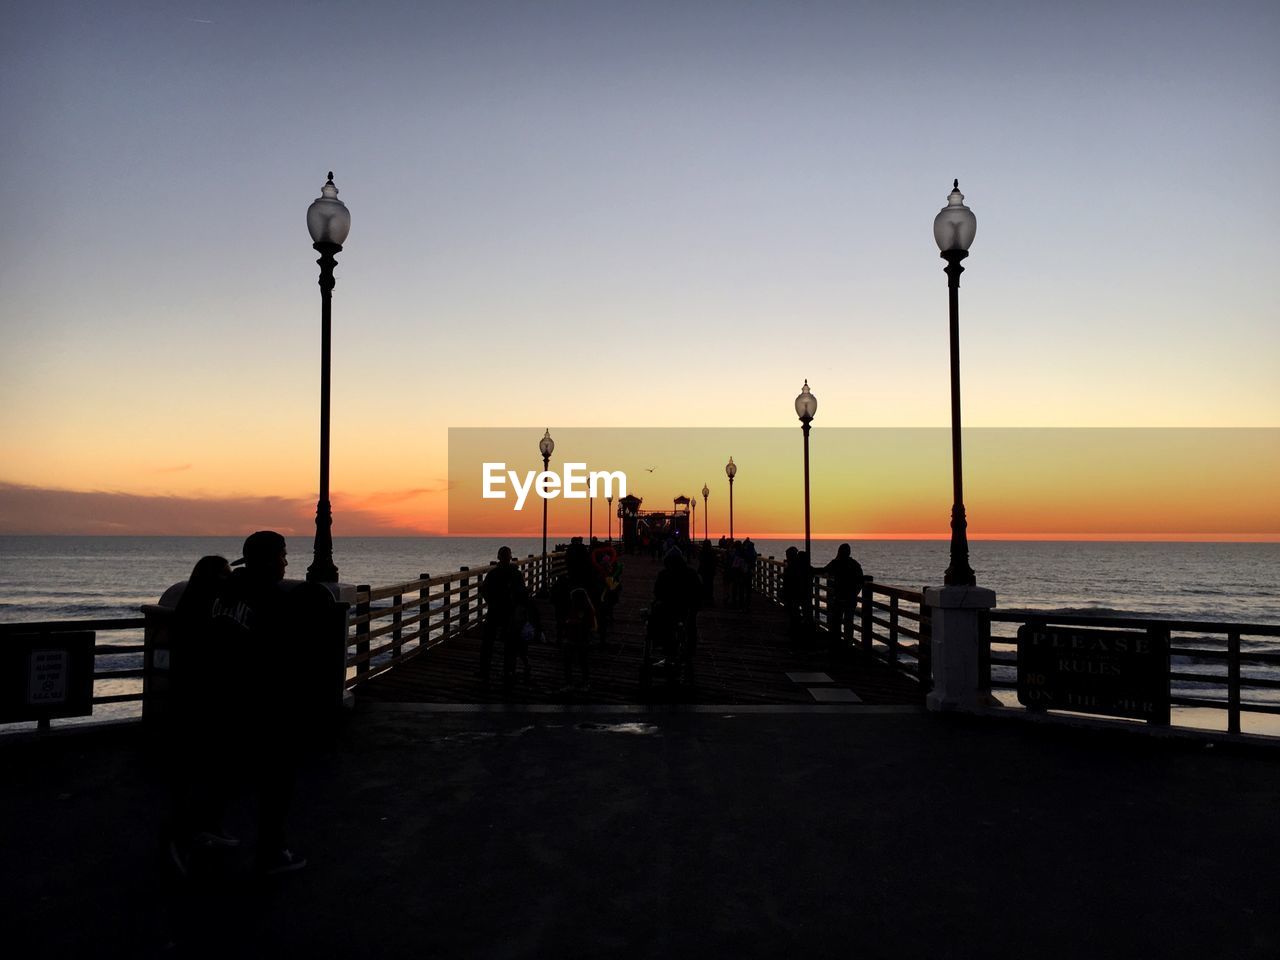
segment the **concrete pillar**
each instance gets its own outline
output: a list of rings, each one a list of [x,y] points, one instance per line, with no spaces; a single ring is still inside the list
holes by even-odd
[[[987,695],[979,685],[979,617],[981,612],[996,607],[995,591],[980,587],[946,586],[924,589],[924,601],[931,608],[932,624],[932,689],[925,699],[930,711],[963,711],[987,705]]]

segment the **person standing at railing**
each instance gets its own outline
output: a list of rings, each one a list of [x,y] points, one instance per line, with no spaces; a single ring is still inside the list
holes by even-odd
[[[838,549],[837,556],[818,572],[827,575],[826,597],[828,620],[827,624],[829,649],[834,653],[848,650],[853,641],[854,619],[859,597],[865,580],[863,568],[852,556],[850,543],[842,543]]]
[[[793,646],[808,646],[813,635],[812,575],[807,552],[793,547],[787,547],[782,580],[782,601],[788,618],[789,638]]]
[[[243,567],[233,574],[213,605],[214,629],[219,643],[239,662],[245,679],[239,703],[230,707],[230,721],[258,796],[257,871],[268,876],[298,870],[308,863],[286,843],[286,825],[293,796],[302,743],[304,713],[311,691],[303,644],[312,639],[304,628],[320,618],[312,613],[320,603],[332,604],[332,596],[319,584],[298,584],[287,593],[281,584],[288,564],[286,538],[273,531],[257,531],[244,540],[243,557],[232,564]]]
[[[482,640],[478,675],[487,685],[494,644],[500,638],[504,640],[503,673],[503,684],[510,684],[514,678],[515,665],[519,643],[512,642],[509,632],[517,607],[526,601],[527,595],[522,574],[512,562],[512,550],[504,545],[498,552],[498,563],[486,575],[481,586],[481,594],[487,607],[482,630]]]
[[[226,833],[223,826],[231,768],[230,744],[224,730],[225,697],[232,684],[231,658],[219,645],[213,630],[212,611],[215,598],[223,591],[232,571],[225,556],[204,556],[195,565],[175,609],[170,626],[172,722],[167,750],[173,777],[170,822],[167,829],[167,853],[178,873],[185,877],[192,866],[191,857],[218,848],[236,847],[240,841]]]

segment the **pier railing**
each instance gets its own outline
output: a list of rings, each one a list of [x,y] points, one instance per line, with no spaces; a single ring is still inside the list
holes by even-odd
[[[433,577],[427,574],[408,582],[378,587],[360,585],[347,614],[344,687],[348,689],[425,650],[482,623],[486,612],[480,589],[483,579],[494,564]],[[136,720],[144,711],[162,713],[168,673],[168,641],[161,626],[167,624],[171,609],[150,603],[143,608],[155,621],[143,617],[52,620],[0,624],[0,642],[36,635],[56,648],[59,635],[93,633],[92,720],[103,719],[101,708],[124,705],[118,716]],[[515,562],[531,594],[545,590],[563,570],[563,551],[543,557],[534,554]],[[37,720],[40,730],[49,729],[49,719]]]
[[[433,577],[425,572],[416,579],[386,586],[358,585],[348,621],[345,687],[349,689],[432,647],[460,635],[483,622],[487,610],[480,589],[485,575],[496,565],[496,561],[484,567],[463,567],[455,572]],[[564,552],[548,554],[547,559],[530,553],[524,560],[514,560],[531,595],[546,591],[563,570]]]
[[[923,604],[923,591],[875,583],[870,577],[863,585],[854,614],[854,644],[867,654],[907,673],[920,681],[922,694],[928,691],[931,666],[931,633],[928,607]],[[779,605],[783,605],[783,575],[785,563],[770,556],[758,558],[753,575],[753,589]],[[830,634],[828,595],[830,588],[828,576],[815,571],[810,599],[815,627],[822,634]]]
[[[1243,715],[1280,715],[1280,697],[1267,701],[1258,698],[1261,691],[1280,691],[1280,653],[1275,652],[1275,642],[1260,638],[1280,638],[1280,626],[1209,621],[1057,614],[1032,610],[994,610],[985,612],[980,622],[979,677],[986,691],[1017,689],[1017,630],[1024,625],[1039,627],[1081,627],[1146,633],[1168,646],[1170,665],[1168,676],[1171,706],[1212,710],[1224,719],[1227,733],[1241,733]],[[1271,676],[1261,675],[1266,668],[1271,668]]]

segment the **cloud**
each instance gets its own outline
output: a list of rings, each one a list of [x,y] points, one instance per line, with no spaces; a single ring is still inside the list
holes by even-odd
[[[173,466],[154,468],[152,472],[160,474],[178,473],[192,469],[191,463]]]
[[[146,495],[107,491],[77,491],[0,482],[0,535],[154,535],[242,536],[255,529],[274,529],[286,535],[309,535],[314,532],[315,500],[307,498],[237,496],[219,497],[186,497]],[[335,536],[362,536],[432,535],[439,532],[427,529],[421,517],[410,515],[390,516],[378,509],[376,497],[347,498],[334,494]]]

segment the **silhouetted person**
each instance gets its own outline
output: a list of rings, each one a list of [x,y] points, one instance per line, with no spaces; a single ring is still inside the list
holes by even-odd
[[[592,553],[593,577],[592,588],[598,591],[597,599],[598,621],[597,627],[602,648],[607,647],[609,633],[613,623],[614,610],[621,596],[624,565],[613,546],[598,546]]]
[[[534,601],[525,594],[522,598],[518,600],[504,630],[504,663],[506,659],[505,654],[508,644],[512,652],[512,671],[516,658],[520,660],[523,671],[523,677],[526,684],[531,681],[531,667],[528,654],[528,647],[536,641],[542,632],[539,612]]]
[[[509,642],[511,621],[518,605],[528,599],[522,573],[512,561],[512,551],[505,545],[498,552],[498,564],[487,573],[481,585],[481,593],[487,608],[482,630],[482,639],[479,674],[483,681],[487,683],[494,642],[500,638],[504,640],[503,682],[510,683],[514,675],[517,644]]]
[[[222,647],[215,636],[212,617],[213,604],[231,576],[231,568],[223,556],[205,556],[196,563],[176,607],[171,624],[170,690],[172,707],[168,756],[172,765],[173,789],[168,836],[168,853],[180,875],[187,875],[193,854],[220,847],[237,847],[240,841],[226,833],[223,823],[232,773],[232,745],[224,727],[234,681],[237,650]]]
[[[553,584],[552,597],[557,623],[557,639],[563,639],[570,610],[570,598],[574,590],[581,589],[585,591],[592,603],[594,609],[600,604],[604,589],[604,580],[596,571],[590,550],[583,542],[581,537],[573,537],[565,553],[565,573]]]
[[[847,650],[852,641],[854,615],[865,578],[861,565],[852,557],[850,544],[844,542],[838,549],[837,556],[822,569],[827,576],[828,641],[832,651]]]
[[[650,616],[650,629],[659,631],[653,635],[662,642],[668,657],[677,653],[671,646],[675,639],[677,623],[684,623],[686,643],[680,666],[688,677],[692,680],[694,659],[698,639],[697,616],[702,594],[702,585],[697,573],[688,566],[681,551],[673,547],[664,557],[664,567],[655,580],[654,589],[654,602]]]
[[[709,540],[705,540],[702,544],[698,560],[698,572],[702,585],[702,605],[708,607],[714,604],[714,578],[718,561],[716,553]]]
[[[581,536],[574,536],[571,540],[565,554],[565,564],[566,574],[572,587],[588,587],[591,581],[592,573],[591,551],[583,542]]]
[[[734,540],[730,548],[729,564],[726,574],[730,589],[730,606],[739,609],[746,609],[748,602],[748,595],[750,571],[748,564],[748,555],[744,543]]]
[[[268,875],[301,869],[308,861],[290,849],[285,836],[286,819],[292,800],[301,745],[303,710],[309,698],[303,652],[296,614],[321,601],[315,590],[332,600],[320,585],[300,585],[300,594],[290,600],[281,585],[288,562],[285,538],[274,531],[257,531],[244,540],[243,557],[232,564],[244,566],[233,573],[213,604],[213,629],[218,642],[238,651],[242,672],[240,743],[258,794],[257,870]]]
[[[790,546],[786,552],[786,559],[783,574],[783,601],[788,619],[790,636],[793,643],[803,645],[811,641],[813,629],[812,576],[807,553]]]
[[[565,620],[565,633],[563,657],[565,686],[561,692],[568,693],[577,689],[585,692],[590,689],[589,646],[597,623],[594,608],[585,589],[579,587],[573,589],[569,597],[568,611]],[[573,664],[579,665],[582,681],[579,687],[574,687],[573,674]]]
[[[753,587],[754,574],[758,556],[754,542],[748,536],[742,544],[744,565],[744,573],[742,585],[742,607],[745,611],[750,609]]]

